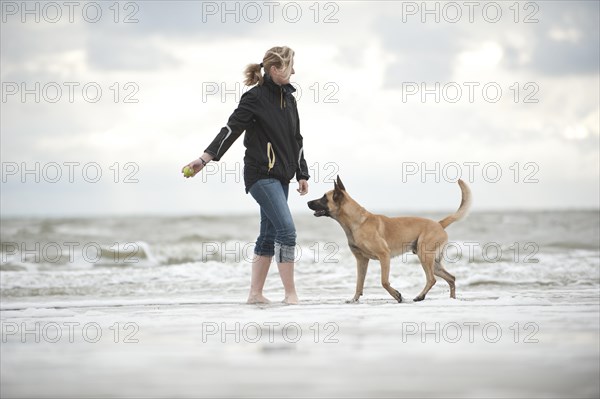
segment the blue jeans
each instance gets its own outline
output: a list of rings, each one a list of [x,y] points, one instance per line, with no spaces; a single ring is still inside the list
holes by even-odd
[[[280,181],[272,178],[258,180],[249,189],[250,193],[260,206],[260,234],[257,239],[254,252],[258,255],[270,257],[275,256],[275,260],[279,263],[285,263],[294,262],[295,258],[296,232],[295,227],[287,201],[289,188],[289,184],[284,184]]]

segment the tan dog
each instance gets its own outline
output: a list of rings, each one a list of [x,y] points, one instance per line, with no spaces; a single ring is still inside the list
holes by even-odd
[[[449,237],[444,229],[450,224],[463,218],[471,205],[471,191],[462,180],[458,181],[462,194],[462,201],[457,211],[438,222],[420,217],[402,217],[390,218],[385,216],[372,214],[362,207],[348,195],[338,175],[333,190],[329,191],[320,199],[308,202],[308,207],[315,211],[314,216],[329,216],[336,220],[342,227],[348,239],[348,244],[357,261],[357,277],[356,292],[351,302],[356,302],[362,294],[369,259],[380,260],[382,286],[399,302],[403,301],[401,294],[390,285],[389,279],[391,258],[409,251],[417,254],[426,275],[426,286],[413,301],[422,301],[436,282],[435,275],[442,278],[450,285],[450,298],[455,298],[455,277],[445,270],[441,263],[442,251]]]

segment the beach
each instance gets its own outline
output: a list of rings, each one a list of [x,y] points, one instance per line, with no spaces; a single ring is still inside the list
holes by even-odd
[[[457,277],[457,299],[450,299],[448,286],[440,279],[423,302],[411,302],[426,282],[421,268],[413,254],[392,260],[391,284],[401,292],[406,301],[397,304],[380,285],[379,263],[371,261],[363,296],[358,304],[345,303],[354,293],[356,267],[340,227],[332,220],[305,215],[295,218],[298,231],[296,282],[301,302],[298,306],[285,305],[276,266],[271,267],[264,293],[273,303],[266,305],[246,305],[252,250],[258,223],[256,216],[173,217],[23,218],[5,219],[2,224],[1,303],[2,340],[1,353],[2,397],[508,397],[598,397],[600,390],[599,312],[600,302],[599,220],[597,211],[513,212],[476,213],[448,228],[450,243],[445,256],[447,269]]]

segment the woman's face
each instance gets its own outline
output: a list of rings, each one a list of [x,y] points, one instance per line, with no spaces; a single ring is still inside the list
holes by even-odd
[[[295,71],[293,67],[293,62],[292,60],[292,65],[291,72],[290,76],[286,76],[285,72],[285,68],[279,69],[278,69],[274,66],[273,65],[270,69],[270,73],[271,77],[276,84],[281,85],[289,84],[290,82],[291,75],[295,74]]]

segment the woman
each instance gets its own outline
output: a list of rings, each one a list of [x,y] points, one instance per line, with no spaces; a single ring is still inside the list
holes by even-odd
[[[244,144],[246,148],[244,160],[244,177],[246,192],[251,194],[260,206],[260,233],[257,239],[252,267],[251,287],[247,303],[270,303],[262,292],[273,255],[278,265],[279,272],[285,291],[285,303],[298,304],[294,281],[294,268],[296,237],[295,227],[287,201],[290,180],[295,176],[299,184],[298,192],[302,195],[307,194],[309,174],[303,151],[303,139],[300,133],[300,125],[296,102],[292,94],[296,89],[289,83],[291,75],[295,73],[293,66],[294,51],[286,46],[272,48],[266,52],[261,64],[250,64],[245,68],[246,86],[255,86],[242,95],[238,107],[230,117],[226,125],[207,148],[200,158],[185,165],[193,169],[192,178],[210,161],[218,161],[241,134],[245,131]]]

